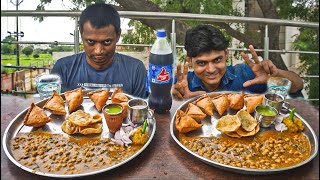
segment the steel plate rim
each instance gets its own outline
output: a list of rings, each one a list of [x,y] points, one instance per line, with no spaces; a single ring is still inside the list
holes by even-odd
[[[172,137],[179,146],[190,154],[194,156],[200,160],[210,165],[226,170],[238,173],[249,173],[255,175],[263,175],[267,174],[278,173],[294,169],[304,165],[310,162],[318,153],[318,139],[314,131],[307,121],[306,121],[297,113],[295,113],[296,116],[301,119],[311,132],[313,139],[315,143],[314,145],[315,147],[314,152],[307,159],[300,163],[289,167],[273,169],[264,170],[262,169],[240,168],[223,164],[213,161],[212,161],[197,154],[193,152],[183,145],[175,135],[174,132],[175,119],[177,111],[179,110],[188,103],[192,102],[193,101],[202,96],[203,95],[199,95],[197,96],[189,99],[183,102],[175,112],[171,120],[170,125],[170,133]],[[229,91],[220,91],[222,92],[218,92],[206,93],[209,95],[227,93],[235,93],[237,92]],[[287,109],[291,111],[291,110],[287,108]]]
[[[47,177],[64,178],[69,178],[82,177],[99,174],[105,172],[109,171],[123,165],[132,160],[144,151],[149,145],[153,139],[154,136],[156,131],[156,120],[154,116],[151,118],[153,123],[153,127],[150,138],[149,138],[147,142],[142,148],[129,158],[115,165],[102,169],[96,171],[78,174],[57,174],[47,173],[39,171],[36,171],[29,168],[20,164],[14,157],[12,157],[8,150],[8,147],[6,143],[7,141],[9,130],[13,123],[24,113],[30,108],[28,107],[22,111],[17,115],[11,121],[7,127],[3,135],[3,141],[2,143],[4,151],[6,155],[10,160],[12,162],[18,167],[30,173]],[[132,96],[125,93],[128,97],[133,98],[138,98],[133,96]],[[37,104],[47,99],[46,97],[46,99],[38,101],[34,104]],[[88,98],[87,96],[83,98]],[[22,127],[24,126],[22,123]]]

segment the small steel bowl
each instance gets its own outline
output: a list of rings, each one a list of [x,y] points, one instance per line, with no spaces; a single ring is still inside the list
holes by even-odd
[[[275,122],[276,115],[277,117],[278,112],[275,108],[267,105],[260,105],[255,108],[255,119],[260,123],[260,127],[271,127],[269,126]]]

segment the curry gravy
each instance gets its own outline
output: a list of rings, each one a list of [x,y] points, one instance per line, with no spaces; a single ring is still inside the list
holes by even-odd
[[[193,152],[208,159],[219,163],[242,168],[265,169],[271,169],[289,167],[300,163],[309,158],[311,151],[311,145],[306,135],[302,133],[280,132],[268,131],[261,134],[250,137],[234,138],[225,136],[213,137],[188,137],[183,134],[179,134],[179,138],[181,143]]]
[[[53,134],[46,132],[38,132],[25,133],[21,133],[11,140],[11,150],[14,157],[19,163],[35,171],[40,171],[44,173],[63,174],[73,174],[86,173],[104,169],[119,163],[129,158],[143,147],[140,145],[130,145],[127,147],[121,146],[114,144],[108,139],[82,137],[76,138],[61,135],[63,134]]]

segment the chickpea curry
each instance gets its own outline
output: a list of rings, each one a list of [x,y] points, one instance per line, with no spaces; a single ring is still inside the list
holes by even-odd
[[[36,132],[26,133],[19,133],[16,137],[11,140],[11,148],[14,158],[21,164],[35,171],[40,171],[44,173],[63,174],[75,174],[91,172],[110,167],[127,159],[133,155],[144,146],[133,144],[127,147],[114,144],[109,139],[80,137],[79,138],[67,137],[60,134],[52,134],[47,132],[37,131]]]
[[[309,158],[311,151],[311,146],[307,136],[302,133],[294,133],[287,131],[283,132],[267,131],[251,137],[237,138],[228,137],[223,135],[216,137],[213,136],[209,137],[188,137],[180,132],[179,137],[181,143],[193,152],[201,156],[218,163],[241,168],[264,169],[272,169],[289,167],[300,163]]]

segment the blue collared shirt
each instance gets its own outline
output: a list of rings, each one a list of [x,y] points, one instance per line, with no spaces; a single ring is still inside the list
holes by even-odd
[[[218,91],[243,91],[250,93],[260,93],[258,94],[265,93],[267,90],[267,84],[256,84],[245,88],[243,87],[243,83],[247,81],[255,78],[255,76],[251,69],[248,65],[244,64],[238,64],[234,66],[227,66],[226,71],[217,90]],[[209,92],[205,87],[201,81],[195,74],[194,72],[188,72],[188,86],[190,90],[190,91],[194,92],[195,91],[206,91],[208,94]]]

